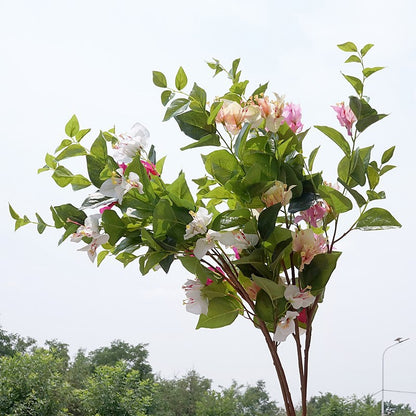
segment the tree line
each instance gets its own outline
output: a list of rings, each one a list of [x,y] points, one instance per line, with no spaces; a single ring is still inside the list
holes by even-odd
[[[99,348],[88,353],[80,349],[72,360],[69,354],[68,344],[53,340],[46,341],[43,347],[39,346],[35,339],[7,332],[0,327],[0,415],[9,416],[212,416],[282,416],[286,413],[270,397],[262,380],[253,385],[241,385],[234,381],[230,386],[214,389],[212,381],[192,370],[181,378],[165,379],[155,374],[148,360],[147,344],[132,345],[120,340],[115,340],[108,346]],[[380,404],[370,397],[345,399],[329,393],[310,398],[308,405],[308,415],[315,416],[378,416],[380,412]],[[386,415],[416,416],[408,405],[386,402]]]

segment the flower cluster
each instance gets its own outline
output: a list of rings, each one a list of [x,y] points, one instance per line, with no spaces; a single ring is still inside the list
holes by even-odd
[[[286,122],[294,133],[296,133],[302,130],[303,126],[301,122],[301,111],[300,106],[290,103],[285,103],[283,98],[275,93],[275,99],[271,100],[268,96],[254,96],[248,101],[239,103],[239,102],[228,100],[222,100],[222,106],[216,117],[216,122],[222,124],[230,134],[234,135],[238,134],[245,122],[249,123],[253,129],[262,126],[269,132],[276,133],[282,124]]]

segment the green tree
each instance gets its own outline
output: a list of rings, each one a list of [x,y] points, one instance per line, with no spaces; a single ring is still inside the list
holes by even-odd
[[[65,376],[62,372],[62,361],[58,359],[50,352],[44,349],[37,349],[31,354],[16,353],[12,356],[6,356],[0,357],[0,414],[11,416],[59,416],[68,415],[67,411],[66,404],[71,393],[71,388],[65,380]]]
[[[148,352],[146,348],[147,344],[138,344],[134,346],[120,340],[114,340],[109,347],[102,347],[91,352],[90,352],[89,356],[91,363],[94,368],[100,366],[115,366],[119,361],[123,361],[126,365],[127,369],[135,370],[139,372],[142,378],[153,378],[152,369],[147,361],[148,357]]]
[[[211,389],[211,380],[201,376],[196,371],[191,370],[182,378],[170,380],[159,379],[151,414],[159,416],[195,416],[196,412],[196,403]]]
[[[20,336],[20,335],[9,333],[0,327],[0,356],[12,356],[17,353],[23,353],[28,352],[31,348],[35,346],[36,342],[33,338],[27,337],[25,338]]]
[[[94,374],[88,378],[85,389],[78,391],[84,411],[86,415],[113,416],[145,416],[151,404],[153,395],[155,388],[154,384],[150,379],[143,380],[139,371],[129,369],[126,364],[120,361],[114,366],[100,366],[96,368]]]

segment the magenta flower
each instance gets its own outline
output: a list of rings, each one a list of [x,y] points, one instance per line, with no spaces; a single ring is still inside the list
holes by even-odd
[[[148,175],[150,179],[151,175],[157,176],[161,176],[160,175],[157,171],[155,166],[153,163],[142,160],[141,161],[142,165],[145,167],[147,175]]]
[[[349,136],[352,136],[352,125],[357,121],[356,117],[351,109],[342,102],[343,103],[339,103],[335,106],[331,106],[335,111],[337,114],[337,118],[341,125],[342,126],[347,128],[347,132]]]
[[[285,105],[285,106],[282,113],[284,120],[289,126],[294,133],[298,132],[298,131],[302,130],[303,126],[301,122],[301,118],[302,116],[300,107],[301,106],[290,103],[289,103]]]

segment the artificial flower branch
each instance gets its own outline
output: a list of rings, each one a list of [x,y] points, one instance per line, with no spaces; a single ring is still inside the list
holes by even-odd
[[[135,123],[129,131],[119,134],[115,130],[101,131],[88,148],[83,143],[90,130],[80,128],[78,120],[74,115],[65,126],[66,138],[61,141],[54,154],[47,154],[41,172],[50,172],[55,183],[61,187],[71,186],[75,192],[91,187],[95,188],[78,208],[70,203],[50,207],[55,228],[64,231],[60,243],[68,238],[74,243],[85,243],[79,250],[86,252],[90,260],[100,265],[106,257],[113,257],[125,266],[136,261],[142,276],[161,267],[167,274],[173,262],[178,262],[195,277],[184,282],[186,311],[199,316],[197,328],[218,328],[232,324],[238,316],[245,317],[256,330],[260,330],[268,347],[280,386],[287,415],[295,416],[295,409],[278,348],[292,334],[294,339],[300,382],[302,416],[307,416],[307,393],[312,327],[322,295],[336,267],[340,253],[333,246],[354,230],[379,230],[400,227],[398,221],[385,209],[372,205],[385,198],[385,192],[377,190],[382,176],[395,166],[388,164],[394,153],[394,145],[383,152],[380,162],[371,158],[372,147],[357,148],[357,139],[366,129],[386,116],[372,108],[363,93],[366,79],[383,67],[365,67],[363,59],[373,45],[368,44],[359,50],[353,42],[347,42],[337,46],[349,55],[345,63],[359,63],[362,79],[342,74],[355,90],[348,102],[332,106],[342,131],[326,126],[314,126],[334,143],[342,154],[337,170],[338,176],[336,185],[325,183],[322,171],[315,171],[314,163],[320,147],[315,148],[307,158],[304,154],[303,142],[310,129],[304,130],[300,106],[287,101],[282,94],[267,95],[268,82],[260,85],[250,94],[246,93],[249,82],[241,78],[238,58],[228,72],[217,60],[207,63],[216,75],[225,72],[232,83],[229,90],[208,103],[206,91],[195,82],[187,93],[188,78],[181,66],[174,79],[174,87],[169,87],[165,75],[158,71],[153,71],[153,83],[161,89],[161,103],[166,108],[163,120],[175,119],[181,131],[192,140],[183,150],[209,146],[212,151],[201,156],[206,175],[193,181],[198,187],[196,198],[192,194],[182,171],[172,183],[165,182],[163,172],[165,158],[157,159],[154,145],[148,148],[149,132],[141,123]],[[10,206],[16,229],[34,222],[40,234],[49,226],[36,212],[37,222],[21,216]],[[74,157],[86,158],[86,173],[73,174],[63,163]],[[342,214],[354,211],[357,219],[338,237]]]

